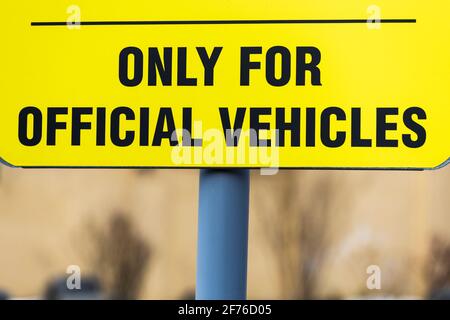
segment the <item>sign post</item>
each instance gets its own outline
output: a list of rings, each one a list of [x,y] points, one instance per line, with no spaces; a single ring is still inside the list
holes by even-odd
[[[259,0],[216,2],[199,0],[194,3],[179,0],[159,1],[133,0],[122,2],[79,0],[77,6],[66,7],[51,0],[28,3],[4,1],[1,12],[2,48],[0,55],[2,106],[0,113],[0,162],[23,168],[120,168],[201,169],[198,244],[197,299],[246,299],[249,187],[249,169],[332,169],[419,170],[440,168],[449,162],[450,141],[448,121],[450,117],[449,72],[448,16],[449,0],[413,1],[377,0],[377,6],[367,7],[358,0],[322,0],[320,7],[314,1],[298,0]]]
[[[198,230],[197,277],[196,300],[246,300],[248,236],[249,206],[249,170],[225,170],[215,169],[213,170],[201,170],[200,179]]]

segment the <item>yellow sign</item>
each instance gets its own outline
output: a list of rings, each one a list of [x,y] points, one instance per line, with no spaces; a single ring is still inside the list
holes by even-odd
[[[450,4],[449,0],[409,1],[373,0],[319,1],[290,0],[168,1],[131,0],[127,1],[85,0],[43,0],[39,1],[5,1],[1,6],[2,46],[0,52],[1,75],[0,156],[5,163],[22,167],[230,167],[427,169],[442,166],[450,156],[450,51],[448,15]]]

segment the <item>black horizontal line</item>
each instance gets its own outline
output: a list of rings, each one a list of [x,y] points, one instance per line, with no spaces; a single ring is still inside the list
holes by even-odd
[[[251,25],[274,24],[363,24],[372,23],[399,24],[408,24],[417,23],[416,19],[383,19],[376,21],[374,20],[360,19],[304,19],[302,20],[180,20],[150,21],[82,21],[76,24],[78,25],[85,26],[124,26],[147,25]],[[45,21],[43,22],[31,22],[31,26],[38,27],[52,27],[72,25],[75,23],[56,21],[57,22]]]

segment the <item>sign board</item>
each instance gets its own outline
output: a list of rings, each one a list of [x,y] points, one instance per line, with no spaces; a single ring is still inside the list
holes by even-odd
[[[375,1],[345,0],[306,1],[302,0],[158,1],[135,0],[116,2],[101,0],[58,1],[43,0],[34,2],[8,1],[1,5],[0,85],[2,90],[0,117],[0,156],[5,163],[22,167],[133,167],[316,168],[423,169],[440,167],[450,156],[450,54],[448,13],[450,6],[449,0]]]

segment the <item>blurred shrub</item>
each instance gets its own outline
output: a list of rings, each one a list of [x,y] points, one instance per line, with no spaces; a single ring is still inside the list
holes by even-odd
[[[136,299],[139,295],[144,280],[151,255],[151,250],[147,241],[141,237],[134,225],[130,216],[122,212],[117,212],[111,215],[104,227],[92,226],[89,229],[89,239],[91,243],[91,250],[88,258],[90,266],[102,283],[103,287],[112,299]]]
[[[429,297],[439,299],[450,299],[450,242],[438,237],[434,237],[432,241],[430,253],[430,259],[427,265],[425,278],[427,282],[428,286]]]
[[[258,203],[258,216],[262,224],[267,243],[273,254],[277,265],[281,294],[282,299],[314,299],[318,297],[317,289],[319,284],[320,276],[326,259],[330,233],[330,221],[334,213],[333,191],[338,187],[331,175],[324,175],[319,179],[314,180],[308,187],[310,196],[300,192],[300,187],[297,180],[303,178],[302,173],[285,171],[270,177],[270,184],[267,179],[257,177],[260,187],[256,192]]]

